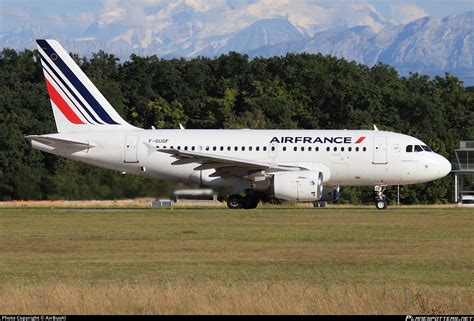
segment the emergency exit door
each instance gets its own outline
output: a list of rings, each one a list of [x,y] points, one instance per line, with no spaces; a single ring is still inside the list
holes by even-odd
[[[138,136],[134,135],[130,135],[132,136],[126,136],[124,150],[124,162],[127,163],[138,163],[137,153],[138,143]]]

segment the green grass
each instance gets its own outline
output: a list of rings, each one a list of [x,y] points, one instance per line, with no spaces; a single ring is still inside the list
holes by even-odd
[[[316,209],[268,208],[253,210],[201,209],[88,210],[66,209],[0,209],[0,283],[4,286],[59,284],[170,284],[185,283],[205,286],[206,282],[217,284],[302,284],[306,286],[338,287],[352,285],[391,288],[419,288],[474,293],[474,209],[450,208],[433,209],[391,208],[385,211],[365,208],[340,208]]]

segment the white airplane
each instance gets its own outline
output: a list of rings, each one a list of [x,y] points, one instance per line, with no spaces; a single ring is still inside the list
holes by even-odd
[[[270,196],[280,199],[304,202],[335,201],[339,196],[339,186],[375,186],[376,208],[383,209],[388,205],[383,191],[387,186],[420,183],[442,178],[451,171],[450,161],[433,151],[423,142],[413,137],[398,133],[374,130],[250,130],[246,129],[218,130],[170,129],[141,129],[128,124],[114,109],[56,40],[37,40],[38,48],[58,133],[26,136],[32,147],[42,151],[112,170],[158,179],[197,184],[210,187],[234,187],[235,194],[227,197],[228,208],[256,208],[261,199]]]

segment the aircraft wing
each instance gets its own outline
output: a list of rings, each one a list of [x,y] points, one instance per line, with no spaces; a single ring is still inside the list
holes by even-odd
[[[214,169],[217,171],[209,176],[213,177],[229,177],[233,176],[243,178],[246,176],[263,171],[270,172],[300,170],[301,167],[280,165],[268,162],[238,158],[220,155],[190,151],[185,151],[173,149],[160,149],[157,151],[173,155],[177,160],[171,164],[175,165],[197,163],[201,164],[194,169],[197,170],[203,170]]]
[[[85,149],[93,147],[97,146],[96,145],[85,142],[73,140],[69,140],[60,138],[53,137],[41,135],[28,135],[30,136],[26,136],[26,139],[31,141],[35,141],[55,148],[58,147],[62,147],[67,146],[79,149]]]

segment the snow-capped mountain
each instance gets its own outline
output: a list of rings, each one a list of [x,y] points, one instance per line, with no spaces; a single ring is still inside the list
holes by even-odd
[[[100,50],[113,53],[124,61],[133,53],[144,55],[155,55],[166,58],[175,57],[215,56],[232,51],[265,57],[303,52],[329,54],[366,64],[370,66],[380,61],[393,66],[403,74],[418,72],[434,75],[450,71],[464,80],[467,85],[474,84],[474,10],[442,18],[424,17],[403,25],[393,25],[368,4],[360,2],[340,3],[335,6],[344,6],[343,10],[336,10],[310,0],[302,0],[291,4],[286,1],[254,0],[205,1],[197,0],[183,0],[179,1],[164,2],[146,13],[135,10],[133,2],[124,2],[123,8],[113,8],[99,16],[89,24],[87,28],[74,34],[52,33],[34,26],[26,26],[0,35],[0,48],[7,47],[18,49],[35,48],[35,39],[47,37],[59,39],[67,49],[78,54],[88,56]]]
[[[305,52],[310,53],[319,53],[341,57],[371,66],[378,62],[382,62],[395,67],[403,76],[411,72],[417,72],[430,75],[442,75],[448,71],[458,76],[465,81],[466,85],[474,85],[474,10],[459,14],[453,15],[443,18],[424,17],[404,25],[394,26],[388,26],[376,33],[367,26],[361,26],[350,28],[333,28],[317,33],[312,37],[304,41],[292,41],[256,49],[248,52],[250,56],[271,56]]]
[[[110,8],[95,18],[85,30],[77,32],[73,35],[63,35],[59,28],[52,32],[37,32],[33,35],[23,36],[18,33],[7,42],[0,41],[1,46],[7,45],[14,48],[34,48],[34,38],[49,36],[56,38],[69,38],[68,47],[72,51],[86,55],[99,48],[125,58],[132,53],[151,55],[155,54],[162,57],[191,57],[201,55],[218,55],[231,50],[245,52],[261,47],[289,41],[298,41],[311,37],[315,33],[331,26],[350,27],[361,25],[369,25],[376,32],[391,24],[369,4],[353,3],[319,4],[312,0],[299,0],[295,2],[268,0],[233,0],[221,1],[181,0],[179,1],[161,1],[146,13],[138,10],[133,2],[123,1],[116,7]]]

